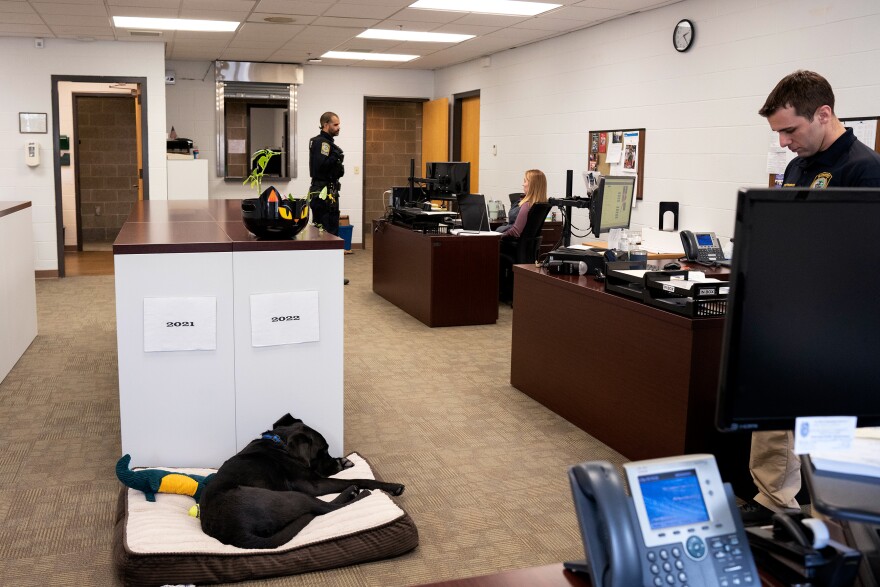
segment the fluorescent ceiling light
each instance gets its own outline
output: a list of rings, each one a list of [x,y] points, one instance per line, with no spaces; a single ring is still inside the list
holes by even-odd
[[[393,54],[383,53],[374,53],[347,51],[328,51],[321,56],[322,58],[335,59],[363,60],[368,61],[390,61],[403,62],[410,61],[421,56],[418,55]]]
[[[356,36],[360,38],[407,41],[436,42],[445,43],[458,43],[472,38],[476,35],[409,31],[395,30],[369,29]]]
[[[560,7],[562,4],[554,4],[513,0],[417,0],[408,8],[491,14],[521,16],[533,16]]]
[[[232,21],[197,20],[185,19],[155,18],[127,17],[113,16],[114,26],[122,28],[164,30],[210,31],[219,31],[224,32],[235,31],[240,23]]]

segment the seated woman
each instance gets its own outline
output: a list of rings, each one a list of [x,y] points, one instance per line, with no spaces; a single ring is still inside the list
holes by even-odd
[[[547,202],[547,188],[546,177],[542,171],[536,169],[532,169],[525,172],[523,180],[522,188],[525,195],[519,202],[519,210],[516,216],[516,220],[502,233],[502,239],[515,238],[520,236],[526,224],[531,206],[536,203],[540,203]]]
[[[503,233],[510,229],[515,222],[520,209],[520,205],[522,198],[520,197],[514,200],[514,194],[511,194],[512,205],[507,215],[506,223],[497,227],[494,231]],[[522,196],[525,194],[518,194]]]

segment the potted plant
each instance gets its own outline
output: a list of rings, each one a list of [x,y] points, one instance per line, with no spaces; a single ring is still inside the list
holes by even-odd
[[[266,148],[254,153],[251,159],[253,169],[248,177],[243,181],[243,185],[250,184],[259,194],[259,198],[245,199],[242,203],[242,218],[247,229],[260,238],[277,239],[290,238],[299,233],[308,223],[308,208],[306,199],[294,199],[291,193],[284,199],[275,187],[271,186],[263,190],[262,183],[266,168],[272,157],[281,154]]]

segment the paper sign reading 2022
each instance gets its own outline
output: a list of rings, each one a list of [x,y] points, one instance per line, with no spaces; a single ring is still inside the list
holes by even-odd
[[[186,297],[184,298],[144,298],[144,352],[171,351],[216,350],[217,346],[216,337],[217,324],[216,297]]]
[[[294,292],[263,294],[251,294],[251,305],[252,345],[258,347],[313,342],[319,340],[319,296],[317,291]]]

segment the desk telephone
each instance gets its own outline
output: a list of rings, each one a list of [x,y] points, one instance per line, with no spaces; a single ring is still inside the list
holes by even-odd
[[[574,466],[568,472],[587,557],[585,562],[564,563],[567,569],[590,573],[594,587],[695,587],[760,586],[760,581],[730,486],[722,483],[713,455],[701,454],[628,463],[624,466],[632,497],[625,495],[622,481],[611,463],[594,461]]]
[[[687,260],[696,262],[701,264],[710,265],[726,260],[720,243],[714,232],[699,232],[695,233],[687,230],[680,231],[680,236],[685,254]]]

